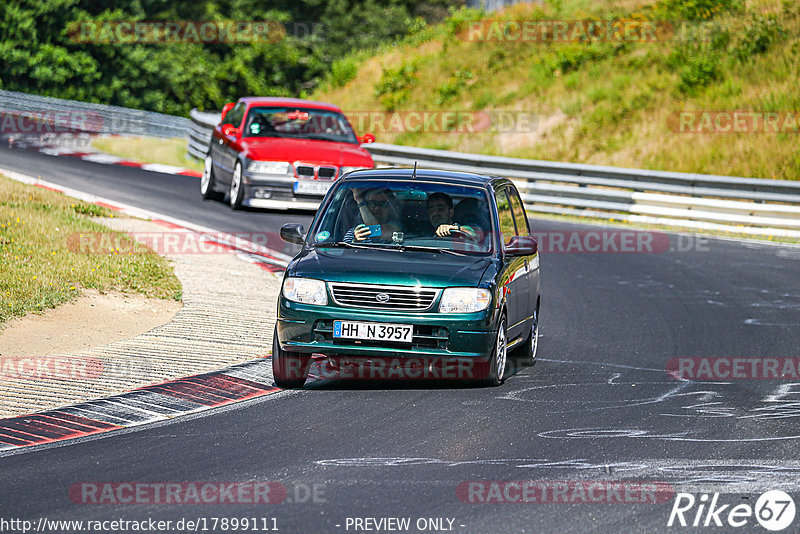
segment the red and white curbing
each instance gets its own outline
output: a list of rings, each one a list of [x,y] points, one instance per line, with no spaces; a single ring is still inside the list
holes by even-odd
[[[28,447],[45,445],[166,420],[260,397],[276,394],[283,390],[272,385],[271,365],[265,358],[228,367],[216,372],[193,376],[144,387],[122,394],[28,415],[9,418],[0,420],[0,456]]]

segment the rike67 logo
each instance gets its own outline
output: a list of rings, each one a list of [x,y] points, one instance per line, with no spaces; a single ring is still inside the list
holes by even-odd
[[[782,531],[794,522],[796,510],[794,501],[791,496],[781,490],[772,490],[764,493],[757,500],[754,508],[747,504],[739,504],[735,505],[719,503],[719,493],[714,493],[711,497],[707,494],[702,494],[698,499],[692,493],[677,493],[667,525],[668,526],[719,527],[728,526],[736,528],[750,524],[753,518],[764,528],[770,531]]]

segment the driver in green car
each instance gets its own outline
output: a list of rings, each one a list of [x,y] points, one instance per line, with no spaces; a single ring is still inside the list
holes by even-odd
[[[478,232],[470,226],[464,226],[453,222],[454,209],[452,198],[447,194],[440,192],[436,192],[427,197],[427,211],[430,223],[434,229],[435,235],[439,237],[445,237],[450,236],[452,231],[458,231],[462,232],[468,237],[474,240],[478,240]]]

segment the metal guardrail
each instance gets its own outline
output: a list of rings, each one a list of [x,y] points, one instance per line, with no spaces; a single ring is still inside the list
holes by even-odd
[[[188,155],[198,159],[204,159],[208,150],[213,130],[219,123],[221,115],[220,113],[203,112],[193,109],[190,114],[191,121],[189,131],[189,139],[187,149]]]
[[[481,174],[507,176],[517,184],[529,212],[583,216],[760,235],[800,237],[800,182],[657,171],[501,157],[375,143],[367,146],[375,161],[391,165],[429,167]]]
[[[0,90],[0,113],[39,120],[65,124],[82,132],[98,134],[115,134],[171,138],[178,137],[186,137],[191,123],[187,118],[115,106],[46,97],[11,91]],[[47,126],[43,126],[41,131],[47,131]]]
[[[508,177],[515,181],[529,212],[580,216],[761,235],[800,237],[800,182],[657,171],[491,156],[377,143],[363,145],[372,155],[376,162],[393,166],[416,166]],[[193,111],[188,153],[199,158],[205,158],[212,130],[219,121],[219,114]]]

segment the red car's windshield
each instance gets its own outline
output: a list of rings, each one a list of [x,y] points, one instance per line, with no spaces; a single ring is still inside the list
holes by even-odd
[[[249,111],[243,134],[246,137],[283,137],[324,140],[358,144],[357,138],[351,126],[343,114],[334,111],[315,109],[279,107],[255,107]]]

